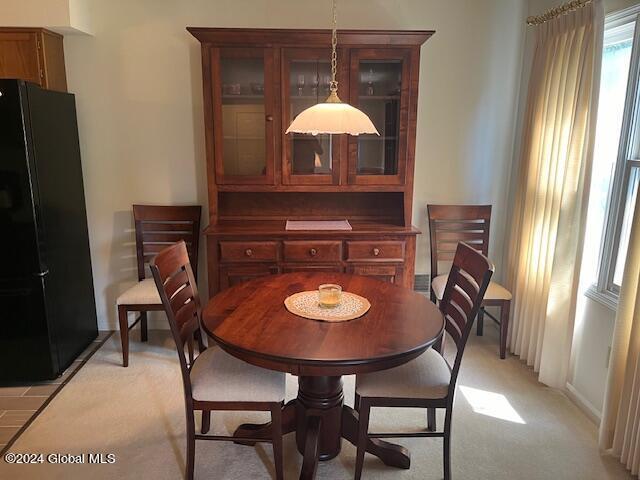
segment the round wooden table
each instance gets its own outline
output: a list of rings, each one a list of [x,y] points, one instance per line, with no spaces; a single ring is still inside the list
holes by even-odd
[[[333,273],[302,272],[263,277],[234,286],[219,293],[205,307],[202,317],[205,332],[230,354],[247,362],[264,368],[291,373],[299,377],[298,398],[286,404],[283,411],[282,433],[296,432],[297,447],[304,456],[301,478],[314,478],[318,460],[329,460],[340,453],[341,437],[357,444],[358,413],[344,404],[341,376],[382,370],[403,364],[418,356],[438,340],[444,330],[444,320],[438,308],[424,296],[411,290],[362,276]],[[370,310],[360,318],[340,323],[322,322],[299,317],[289,312],[283,302],[287,296],[304,290],[315,290],[322,283],[338,283],[347,291],[366,297],[371,304]],[[404,447],[376,439],[370,439],[366,450],[379,457],[386,465],[409,469],[410,460],[409,453]],[[270,438],[270,424],[260,425],[244,424],[234,433],[239,436],[246,435],[255,438]]]

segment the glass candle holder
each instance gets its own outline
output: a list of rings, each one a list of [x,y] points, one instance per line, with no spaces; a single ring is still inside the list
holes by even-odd
[[[324,308],[335,308],[340,304],[341,300],[342,286],[335,284],[323,284],[318,287],[319,293],[319,305]]]

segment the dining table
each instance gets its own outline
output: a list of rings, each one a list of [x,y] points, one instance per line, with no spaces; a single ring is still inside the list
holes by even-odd
[[[356,445],[358,432],[357,403],[353,408],[345,404],[342,377],[383,370],[399,366],[419,356],[440,339],[444,329],[444,318],[437,306],[421,293],[370,277],[330,272],[296,272],[261,277],[238,284],[219,292],[209,300],[202,312],[202,325],[207,335],[229,354],[251,364],[267,369],[286,372],[298,377],[297,397],[283,405],[282,420],[282,434],[295,432],[298,451],[303,455],[300,479],[313,479],[319,462],[332,459],[340,453],[343,438]],[[328,322],[309,319],[291,313],[284,304],[286,297],[299,292],[317,290],[320,284],[340,284],[343,290],[363,297],[369,301],[370,309],[360,317],[345,322]],[[408,469],[410,465],[410,452],[402,446],[378,439],[369,439],[365,450],[376,456],[388,466]],[[233,435],[269,439],[271,435],[271,424],[241,424]]]

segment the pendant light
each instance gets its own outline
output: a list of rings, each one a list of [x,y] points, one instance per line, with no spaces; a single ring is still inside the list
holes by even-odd
[[[368,134],[379,134],[369,117],[362,111],[348,104],[341,101],[337,94],[338,84],[336,80],[337,60],[337,23],[336,0],[333,0],[332,10],[333,14],[331,69],[332,80],[329,85],[330,93],[326,100],[302,111],[292,122],[285,133],[299,133],[315,135],[322,134],[347,134],[351,135]]]

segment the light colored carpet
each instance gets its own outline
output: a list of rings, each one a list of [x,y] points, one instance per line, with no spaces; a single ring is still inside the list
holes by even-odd
[[[118,335],[114,335],[61,392],[12,447],[11,452],[116,454],[116,463],[109,465],[49,465],[8,465],[0,460],[0,479],[179,479],[183,477],[185,436],[183,397],[177,357],[166,332],[152,331],[148,345],[133,341],[129,368],[122,368]],[[498,360],[496,330],[487,325],[484,338],[473,337],[465,355],[454,414],[452,453],[454,479],[528,480],[567,479],[595,480],[632,478],[616,460],[600,456],[596,444],[596,428],[564,395],[539,384],[534,374],[517,359]],[[273,478],[271,446],[266,444],[255,448],[216,442],[197,442],[196,478],[235,480]],[[408,447],[412,453],[411,470],[388,468],[374,456],[366,455],[364,479],[441,479],[441,439],[404,439],[397,442]],[[382,409],[372,415],[372,427],[378,431],[396,428],[419,428],[425,425],[425,412],[417,410]],[[319,465],[317,479],[347,479],[353,476],[355,448],[345,440],[339,457]],[[230,433],[240,423],[265,419],[263,414],[225,413],[211,416],[216,432]],[[301,462],[292,434],[285,439],[286,479],[298,478]],[[351,404],[353,396],[353,377],[345,377],[345,396]],[[295,377],[288,377],[288,395],[293,398],[296,392]]]

